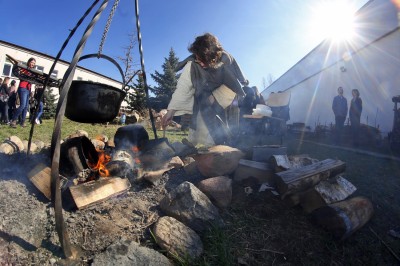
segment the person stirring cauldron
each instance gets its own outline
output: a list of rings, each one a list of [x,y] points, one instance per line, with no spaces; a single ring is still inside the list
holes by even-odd
[[[17,91],[20,101],[20,105],[15,112],[10,123],[10,127],[16,128],[17,120],[20,115],[22,115],[20,123],[21,127],[26,127],[25,123],[27,111],[29,107],[29,98],[32,84],[28,81],[24,80],[21,80]],[[36,65],[36,59],[32,57],[28,60],[27,65],[28,69],[34,69]]]
[[[163,116],[161,121],[164,128],[172,121],[174,115],[179,116],[186,114],[192,114],[189,130],[189,140],[193,145],[201,144],[208,146],[220,144],[228,144],[232,139],[232,132],[238,122],[237,119],[232,119],[234,113],[238,114],[237,98],[245,95],[241,86],[250,83],[244,76],[234,57],[224,50],[217,37],[207,32],[205,35],[198,36],[188,49],[193,54],[178,64],[177,71],[183,69],[182,73],[178,80],[176,89],[173,94],[167,109],[167,113]]]

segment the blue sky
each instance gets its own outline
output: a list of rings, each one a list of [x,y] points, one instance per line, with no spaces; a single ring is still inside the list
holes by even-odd
[[[250,85],[262,88],[271,75],[275,80],[301,59],[324,39],[323,31],[316,29],[322,24],[318,7],[327,2],[338,2],[342,0],[201,0],[139,0],[140,18],[145,65],[149,84],[154,84],[150,76],[156,70],[161,72],[161,67],[171,48],[175,50],[177,57],[183,59],[189,55],[187,48],[196,36],[209,31],[217,36],[225,49],[236,58],[245,74],[250,81]],[[1,16],[2,26],[0,39],[54,56],[57,54],[69,33],[93,1],[78,0],[58,1],[51,0],[29,1],[1,1],[3,11]],[[121,0],[116,11],[102,53],[115,58],[124,54],[123,48],[129,44],[129,34],[136,31],[135,16],[135,0]],[[88,40],[83,54],[97,53],[102,35],[109,13],[114,1],[110,1]],[[62,56],[63,60],[70,61],[86,27],[93,17],[93,11],[85,20],[69,43]],[[98,72],[120,79],[113,65],[96,59],[88,59],[87,62],[82,61],[82,65]],[[366,0],[347,0],[348,9],[356,10],[368,1]],[[139,65],[138,49],[136,45],[134,57]],[[333,19],[340,19],[341,14],[336,14]],[[100,6],[101,0],[95,10]]]

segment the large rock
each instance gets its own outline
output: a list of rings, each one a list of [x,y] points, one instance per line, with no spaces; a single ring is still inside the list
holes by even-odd
[[[33,142],[31,142],[30,151],[31,154],[35,153],[39,150],[38,149],[37,145]],[[26,151],[28,150],[28,146],[29,142],[27,140],[23,140],[25,141],[22,141],[24,146],[24,150]]]
[[[200,154],[195,157],[197,163],[197,167],[199,171],[203,176],[210,177],[228,175],[234,172],[238,165],[240,160],[246,155],[238,149],[227,146],[221,145],[210,147],[208,151]]]
[[[223,221],[219,213],[217,208],[213,205],[208,197],[191,183],[186,181],[181,184],[163,198],[160,203],[160,207],[166,214],[175,218],[197,232],[204,232],[213,224],[216,226],[223,226]]]
[[[76,132],[68,136],[66,139],[68,139],[72,138],[85,136],[85,137],[89,138],[89,136],[88,132],[87,132],[84,130],[77,130]]]
[[[20,138],[16,136],[12,136],[8,138],[0,145],[0,153],[9,154],[11,154],[24,151],[24,145]]]
[[[125,265],[146,266],[173,265],[165,256],[155,250],[144,247],[142,247],[137,243],[131,240],[121,239],[120,241],[111,245],[107,248],[105,252],[99,254],[94,257],[92,265],[101,266],[116,266]]]
[[[46,146],[44,142],[39,140],[38,141],[34,141],[34,142],[39,150],[41,150]]]
[[[215,205],[220,208],[225,208],[229,206],[231,202],[232,198],[232,181],[229,177],[223,176],[216,177],[210,178],[200,181],[197,186],[204,194],[208,196]]]
[[[156,239],[157,244],[163,249],[167,251],[175,257],[185,258],[187,256],[194,259],[200,256],[203,252],[203,245],[199,236],[191,229],[179,221],[172,217],[165,216],[160,218],[153,226],[153,233]]]

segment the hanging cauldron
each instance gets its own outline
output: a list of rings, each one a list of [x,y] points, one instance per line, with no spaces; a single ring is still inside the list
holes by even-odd
[[[103,123],[112,121],[118,114],[122,102],[127,93],[124,90],[116,88],[112,86],[96,82],[77,80],[72,81],[72,82],[68,92],[65,116],[72,121],[83,123]],[[122,88],[126,87],[123,73],[121,68],[115,60],[105,55],[90,54],[81,57],[79,61],[85,59],[94,57],[107,59],[115,65],[116,65],[122,77],[123,83]]]

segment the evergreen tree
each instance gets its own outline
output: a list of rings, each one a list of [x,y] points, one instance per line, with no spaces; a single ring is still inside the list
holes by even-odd
[[[155,95],[156,100],[151,102],[157,102],[157,106],[152,106],[155,110],[160,109],[167,108],[169,102],[172,97],[172,95],[176,88],[178,77],[175,69],[176,69],[179,60],[176,56],[173,48],[171,48],[169,54],[168,58],[165,58],[164,64],[162,65],[163,73],[160,73],[157,71],[153,74],[150,75],[157,84],[158,85],[148,89]]]
[[[44,96],[43,94],[44,102],[43,100],[44,106],[43,119],[48,119],[55,118],[57,103],[56,95],[53,92],[53,88],[48,88],[44,90]]]
[[[136,79],[136,83],[134,83],[133,88],[130,89],[127,94],[126,100],[128,104],[128,108],[130,111],[135,110],[142,114],[145,112],[146,104],[146,95],[144,87],[143,79],[142,75],[138,75],[138,78]]]

